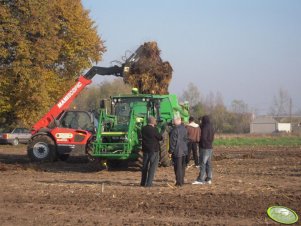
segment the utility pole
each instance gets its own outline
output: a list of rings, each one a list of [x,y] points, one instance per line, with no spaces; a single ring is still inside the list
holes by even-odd
[[[290,128],[291,132],[290,130],[291,133],[293,129],[292,126],[292,98],[290,98],[289,105],[289,109],[290,123]]]
[[[292,98],[290,98],[289,105],[289,111],[290,123],[292,123]]]

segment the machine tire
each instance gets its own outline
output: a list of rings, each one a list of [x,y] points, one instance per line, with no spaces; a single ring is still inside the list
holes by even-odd
[[[14,146],[15,146],[19,145],[19,141],[18,138],[15,138],[12,142],[11,144]]]
[[[136,161],[135,162],[135,166],[141,169],[142,169],[143,165],[143,154],[142,150],[139,150],[137,153],[138,157]]]
[[[166,131],[161,135],[163,136],[163,140],[160,143],[160,160],[159,165],[163,167],[168,167],[172,165],[172,161],[170,157],[169,156],[169,135],[167,131]]]
[[[95,136],[91,137],[88,141],[86,145],[86,148],[85,153],[87,157],[90,162],[93,162],[98,159],[99,161],[99,159],[92,156],[93,152],[93,142],[95,141],[95,137],[93,137]]]
[[[35,162],[52,162],[56,160],[57,158],[56,148],[55,143],[52,138],[47,135],[38,135],[34,137],[33,137],[31,141],[29,142],[27,151],[30,159]]]

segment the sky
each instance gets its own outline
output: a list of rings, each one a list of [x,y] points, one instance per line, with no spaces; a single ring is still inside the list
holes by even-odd
[[[156,41],[161,51],[161,56],[165,61],[169,61],[174,69],[173,78],[169,88],[169,92],[181,95],[190,82],[196,85],[204,98],[210,93],[220,93],[226,106],[230,107],[232,100],[241,100],[248,104],[249,108],[257,114],[268,114],[273,103],[274,96],[278,95],[280,89],[287,91],[292,100],[292,112],[301,112],[301,0],[189,0],[185,1],[177,0],[131,0],[127,1],[117,0],[82,0],[84,8],[90,10],[90,16],[95,22],[98,33],[105,42],[107,50],[98,66],[111,66],[111,61],[120,60],[127,50],[134,51],[142,44],[149,41]],[[100,82],[104,79],[96,78],[94,82]]]

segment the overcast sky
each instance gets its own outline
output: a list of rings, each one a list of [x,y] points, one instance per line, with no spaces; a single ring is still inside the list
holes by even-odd
[[[287,90],[292,99],[294,112],[301,110],[301,0],[190,0],[184,1],[178,0],[131,0],[127,1],[117,0],[82,0],[84,7],[90,10],[90,15],[97,25],[99,35],[104,40],[107,50],[98,66],[110,66],[111,60],[120,60],[127,50],[134,50],[145,41],[157,41],[162,53],[162,59],[170,62],[174,70],[172,82],[169,89],[171,93],[181,94],[190,82],[194,82],[204,97],[211,92],[221,92],[226,107],[235,99],[242,100],[248,104],[250,108],[256,110],[257,115],[268,113],[273,103],[273,97],[278,94],[279,89]]]

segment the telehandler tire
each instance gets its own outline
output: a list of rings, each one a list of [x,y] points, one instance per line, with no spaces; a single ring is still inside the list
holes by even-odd
[[[56,160],[57,160],[57,156],[55,143],[52,138],[46,135],[38,135],[34,137],[33,137],[31,141],[29,142],[27,150],[29,158],[32,160],[30,161],[39,162],[52,162]]]

